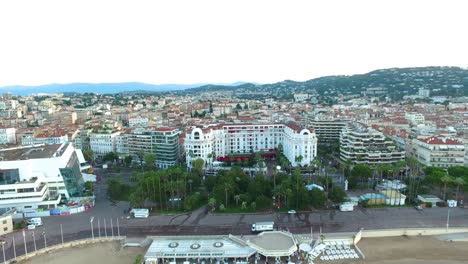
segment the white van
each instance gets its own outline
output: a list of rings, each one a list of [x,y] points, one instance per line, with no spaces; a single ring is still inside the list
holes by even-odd
[[[28,220],[27,223],[29,225],[33,225],[37,227],[40,226],[42,226],[42,219],[40,218],[32,218]]]
[[[148,218],[149,216],[149,209],[141,208],[143,209],[135,209],[137,208],[130,210],[130,214],[135,218]]]
[[[339,206],[340,211],[353,211],[354,209],[354,204],[352,203],[347,202],[349,203],[344,203]]]

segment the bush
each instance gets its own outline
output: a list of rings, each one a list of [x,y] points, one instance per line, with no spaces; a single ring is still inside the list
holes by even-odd
[[[430,202],[428,202],[424,205],[426,205],[426,208],[432,208],[433,206],[434,205]]]
[[[136,260],[135,258],[134,264],[141,264],[143,261],[143,257],[140,253],[138,256],[137,254]]]
[[[259,196],[255,199],[256,208],[257,207],[259,209],[263,209],[271,207],[272,203],[271,199],[263,195]]]
[[[26,227],[26,223],[23,221],[19,221],[21,222],[16,222],[14,225],[14,230],[24,229]]]
[[[346,199],[347,194],[346,193],[342,187],[338,186],[333,186],[330,191],[328,195],[331,201],[332,201],[337,204],[339,204],[343,203]]]

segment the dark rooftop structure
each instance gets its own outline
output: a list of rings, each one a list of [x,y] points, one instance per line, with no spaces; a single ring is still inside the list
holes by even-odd
[[[62,144],[54,144],[52,145],[43,145],[23,147],[15,148],[0,150],[0,161],[9,161],[20,160],[37,159],[48,158],[61,156],[63,152],[67,147],[68,144],[66,144],[61,148]]]

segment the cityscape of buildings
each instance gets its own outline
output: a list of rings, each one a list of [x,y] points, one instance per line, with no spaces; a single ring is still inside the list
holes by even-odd
[[[204,92],[196,96],[171,94],[157,95],[135,94],[104,95],[94,94],[75,95],[71,97],[61,94],[20,96],[4,93],[0,101],[0,160],[1,180],[0,207],[6,210],[13,208],[48,208],[57,206],[61,199],[82,195],[84,166],[80,171],[80,163],[85,163],[83,153],[91,153],[91,162],[101,161],[110,153],[115,153],[117,159],[122,161],[130,155],[133,162],[143,162],[143,155],[155,154],[155,165],[161,169],[184,163],[190,170],[194,160],[201,158],[205,165],[218,161],[260,153],[269,153],[281,148],[285,157],[293,167],[311,166],[317,157],[317,146],[339,145],[339,161],[345,163],[374,165],[395,163],[411,156],[424,165],[445,168],[468,164],[467,138],[466,130],[468,119],[468,101],[457,98],[456,103],[441,104],[430,100],[414,102],[411,97],[398,102],[381,102],[386,89],[377,88],[366,90],[364,97],[356,98],[352,96],[335,104],[328,106],[316,103],[315,96],[305,93],[295,94],[289,100],[272,98],[242,99],[230,98],[230,93]],[[415,97],[430,98],[430,90],[420,89]],[[82,160],[78,162],[77,151]]]

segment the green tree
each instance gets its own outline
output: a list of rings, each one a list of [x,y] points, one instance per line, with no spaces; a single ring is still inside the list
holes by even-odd
[[[236,205],[237,207],[240,200],[241,200],[241,196],[239,195],[234,195],[234,199],[236,203]]]
[[[447,186],[451,181],[452,183],[452,179],[448,174],[444,176],[440,179],[440,180],[443,185],[443,200],[446,200],[446,196]]]
[[[212,211],[214,211],[216,207],[216,204],[217,202],[215,198],[209,198],[208,203],[208,204],[211,208]]]
[[[89,149],[84,151],[83,152],[84,155],[83,155],[87,162],[91,162],[90,163],[94,161],[94,154],[92,150]]]
[[[204,184],[208,191],[208,192],[212,192],[216,184],[217,180],[218,179],[214,176],[209,176],[205,178]]]
[[[235,109],[240,110],[242,110],[242,107],[238,102]]]
[[[223,185],[223,189],[225,194],[225,204],[227,208],[228,205],[228,195],[230,191],[231,191],[233,187],[233,183],[230,181],[224,181],[222,187]]]
[[[143,167],[143,163],[145,154],[143,150],[139,150],[136,154],[140,162],[140,166]]]
[[[133,160],[133,156],[129,155],[127,156],[125,156],[124,161],[125,164],[129,167],[131,164]]]
[[[243,201],[241,205],[241,209],[244,210],[248,209],[247,208],[247,202],[245,201]]]
[[[458,201],[459,195],[460,186],[461,187],[462,187],[466,184],[465,180],[461,177],[458,177],[454,179],[453,182],[456,186],[456,201]]]
[[[337,204],[343,203],[346,199],[347,194],[341,186],[335,186],[337,185],[333,186],[328,194],[330,200]]]
[[[108,152],[110,153],[106,153],[103,158],[103,161],[114,161],[118,159],[118,157],[116,153],[114,152]]]
[[[191,211],[197,208],[200,204],[201,200],[201,196],[199,192],[194,193],[194,194],[187,196],[184,202],[184,209],[187,211]]]
[[[315,208],[322,208],[324,207],[326,202],[327,202],[327,198],[324,192],[317,188],[315,188],[310,191],[310,195],[311,205]]]
[[[145,154],[144,157],[145,164],[144,165],[145,170],[152,171],[156,169],[155,160],[156,162],[157,156],[154,154],[147,153],[149,154]]]
[[[251,203],[251,206],[254,211],[256,210],[256,202],[255,201]]]
[[[357,184],[357,182],[365,180],[372,177],[372,171],[369,166],[361,164],[357,164],[359,165],[355,165],[351,171],[351,175],[349,181],[349,187],[351,188],[355,188]]]
[[[108,178],[106,181],[107,185],[108,185],[107,189],[107,193],[112,200],[121,200],[125,199],[128,194],[129,194],[130,188],[128,185],[122,183],[120,179],[116,178]]]
[[[201,177],[203,173],[204,161],[203,159],[199,158],[198,158],[192,161],[192,172],[194,172],[197,176]]]
[[[300,155],[295,157],[295,161],[297,166],[300,166],[303,159],[303,157],[304,156]]]

